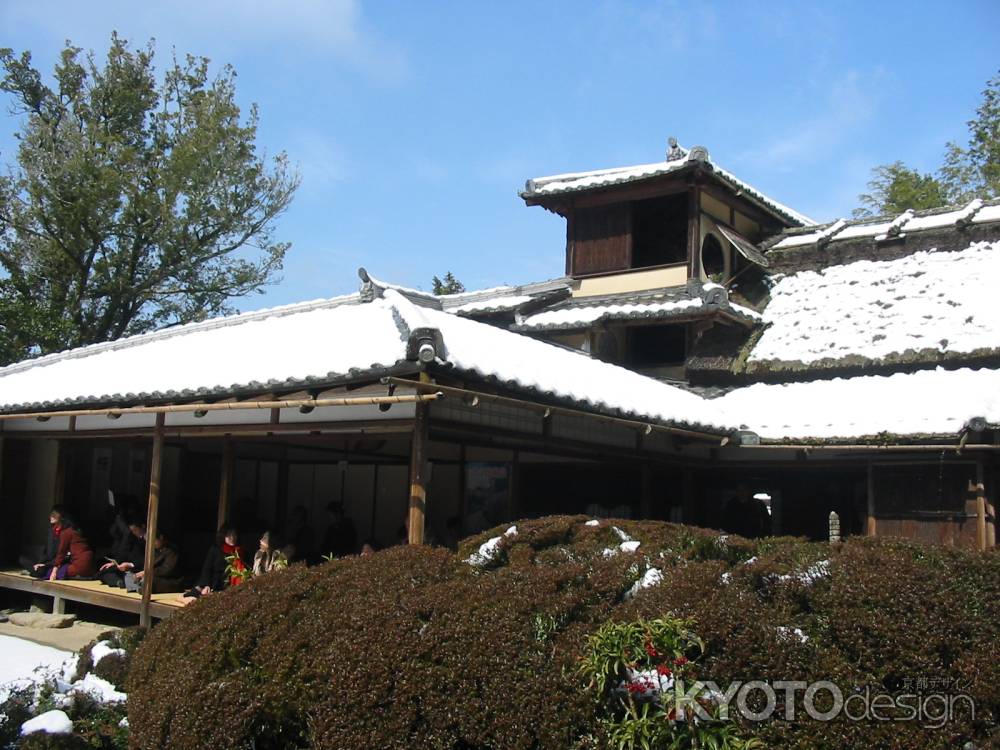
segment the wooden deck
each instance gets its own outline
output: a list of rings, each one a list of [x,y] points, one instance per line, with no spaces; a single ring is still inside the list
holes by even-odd
[[[53,612],[63,612],[65,601],[74,601],[124,612],[140,614],[142,598],[141,594],[107,586],[98,581],[84,581],[68,580],[58,581],[38,580],[19,570],[1,570],[0,575],[0,587],[53,597]],[[163,619],[183,606],[178,593],[152,594],[150,613],[152,617]]]

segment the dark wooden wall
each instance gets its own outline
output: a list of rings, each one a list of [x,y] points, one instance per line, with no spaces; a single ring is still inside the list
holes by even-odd
[[[626,269],[631,265],[631,245],[630,208],[628,204],[609,205],[575,210],[571,224],[572,230],[570,252],[570,274],[575,275],[586,275]]]

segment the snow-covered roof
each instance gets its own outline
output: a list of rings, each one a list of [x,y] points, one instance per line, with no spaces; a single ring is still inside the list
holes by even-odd
[[[658,302],[635,302],[563,307],[559,309],[547,310],[527,316],[516,326],[516,330],[530,331],[557,330],[574,330],[613,320],[667,320],[703,311],[725,310],[749,320],[756,320],[761,317],[756,311],[736,304],[719,305],[707,303],[700,298],[690,298]]]
[[[790,222],[802,226],[810,226],[816,224],[814,220],[777,201],[710,161],[691,157],[697,149],[693,149],[683,158],[653,163],[583,172],[568,173],[536,178],[528,180],[521,194],[523,198],[532,198],[579,192],[635,182],[676,172],[699,163],[706,164],[721,180],[742,191]]]
[[[596,410],[663,422],[731,429],[715,406],[690,393],[639,374],[542,341],[428,307],[417,306],[395,289],[382,287],[379,296],[366,304],[356,295],[221,318],[30,360],[0,369],[0,410],[18,411],[72,404],[119,404],[294,387],[381,375],[395,366],[415,366],[407,359],[410,334],[425,328],[438,331],[441,341],[435,364],[488,378],[515,388],[587,406]]]
[[[989,425],[1000,425],[1000,370],[990,369],[939,369],[910,373],[899,373],[888,376],[868,376],[777,385],[757,384],[735,390],[716,400],[728,415],[768,440],[807,440],[856,439],[886,434],[901,436],[955,436],[972,418],[985,418]]]
[[[535,303],[545,304],[546,300],[555,301],[569,294],[570,287],[569,280],[564,277],[544,281],[514,286],[508,285],[438,296],[442,309],[455,314],[474,317],[494,313],[515,311],[523,306]]]
[[[901,237],[908,233],[975,225],[1000,221],[1000,201],[985,202],[980,199],[975,199],[964,205],[956,207],[946,207],[917,212],[908,210],[894,217],[883,217],[850,221],[842,219],[820,226],[815,227],[812,231],[788,230],[778,241],[771,245],[771,250],[783,250],[791,248],[866,238],[879,241],[894,237]]]
[[[1000,317],[997,313],[995,297],[1000,275],[1000,242],[976,242],[958,251],[921,251],[895,260],[877,261],[864,260],[814,271],[810,269],[780,278],[771,291],[771,298],[762,315],[767,327],[750,354],[749,363],[830,363],[852,358],[854,363],[879,361],[897,355],[920,353],[961,354],[1000,349]]]

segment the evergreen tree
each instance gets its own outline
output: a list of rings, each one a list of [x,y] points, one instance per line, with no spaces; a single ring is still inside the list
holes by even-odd
[[[862,206],[853,212],[856,218],[878,215],[893,215],[909,209],[917,210],[967,202],[973,198],[991,199],[1000,196],[1000,74],[988,82],[975,118],[968,122],[969,142],[964,148],[952,142],[947,143],[944,163],[935,176],[919,173],[900,162],[874,167],[872,179],[868,184],[869,192],[858,196]]]
[[[229,67],[210,79],[207,58],[188,56],[180,63],[175,57],[158,82],[152,42],[143,49],[130,49],[128,42],[114,34],[103,67],[78,47],[66,46],[56,64],[51,87],[31,64],[31,54],[0,50],[0,89],[12,98],[14,114],[21,116],[16,164],[0,181],[0,362],[140,333],[166,325],[198,320],[228,310],[227,302],[274,281],[289,245],[273,239],[273,221],[288,205],[299,182],[283,153],[268,162],[255,148],[258,114],[254,106],[244,118],[235,101],[235,71]]]
[[[445,275],[443,279],[441,279],[435,275],[432,280],[432,290],[435,295],[452,294],[466,291],[465,285],[455,278],[452,272],[448,271]]]

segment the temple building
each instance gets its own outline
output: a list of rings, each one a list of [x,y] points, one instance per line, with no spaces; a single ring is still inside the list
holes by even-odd
[[[520,517],[560,513],[653,518],[720,528],[750,536],[789,534],[825,540],[835,519],[840,535],[902,536],[983,549],[995,546],[995,508],[1000,477],[1000,320],[992,294],[1000,278],[1000,200],[864,220],[820,224],[765,195],[713,162],[706,148],[681,149],[674,141],[663,162],[529,179],[522,199],[566,220],[565,276],[532,283],[438,296],[388,283],[361,269],[358,293],[200,322],[33,359],[0,369],[0,500],[6,520],[0,533],[11,564],[19,547],[43,538],[49,507],[63,502],[98,531],[107,520],[109,495],[131,498],[195,560],[224,521],[249,531],[284,527],[293,513],[306,514],[319,546],[330,509],[346,514],[362,539],[383,547],[400,541],[441,543]]]

